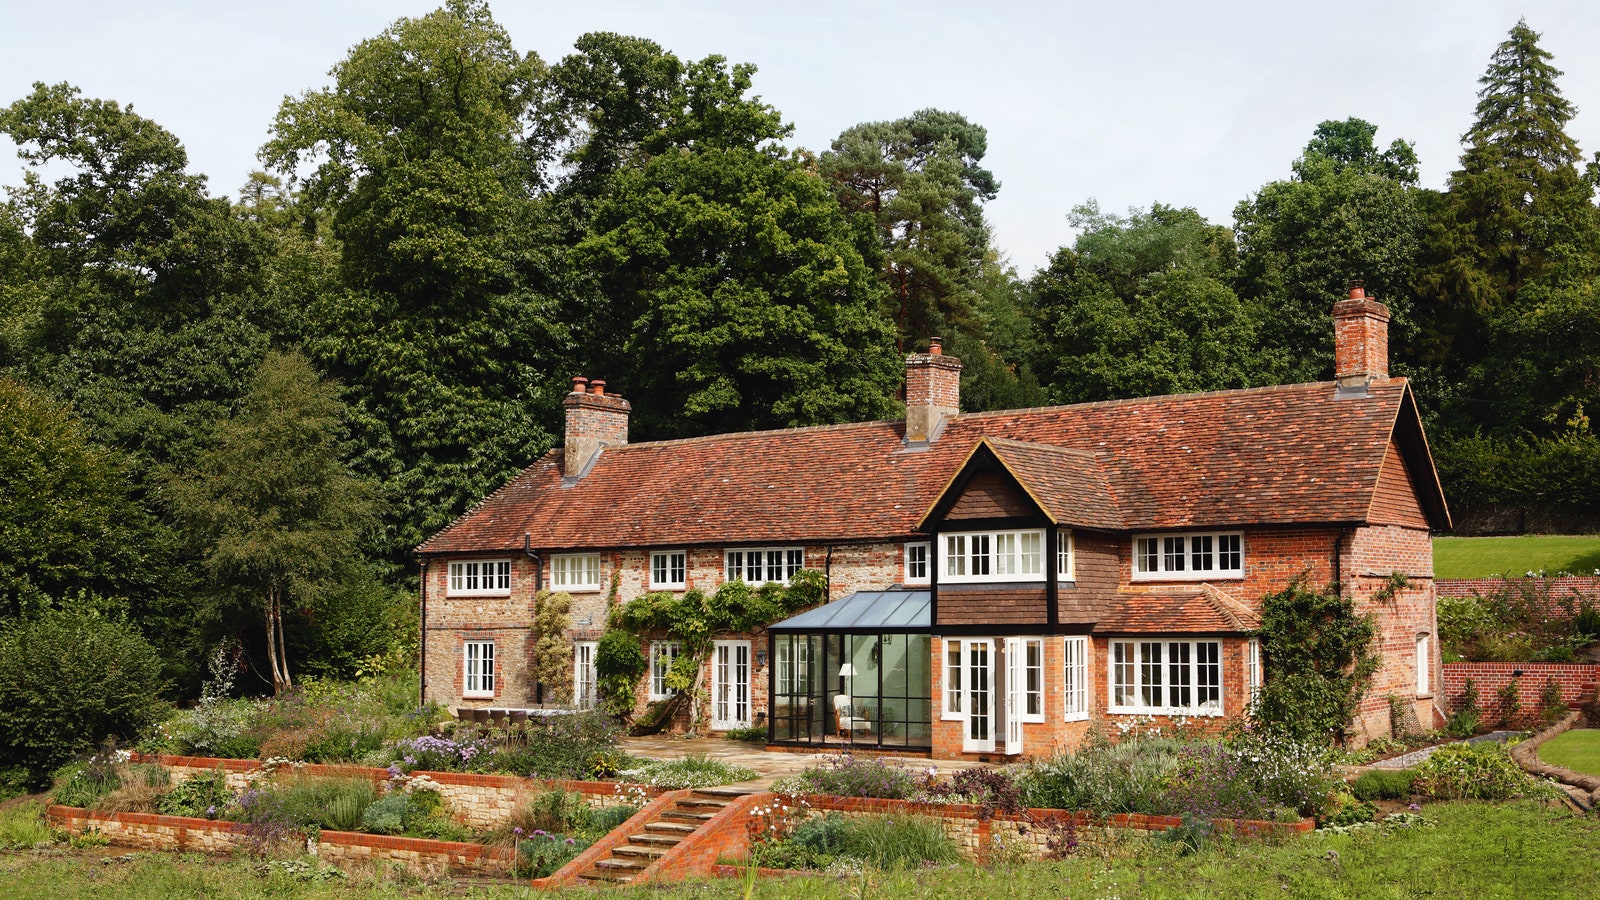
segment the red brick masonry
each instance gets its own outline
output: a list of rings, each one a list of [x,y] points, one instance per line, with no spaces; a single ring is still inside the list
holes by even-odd
[[[1459,662],[1444,664],[1442,673],[1446,707],[1452,714],[1464,706],[1462,696],[1467,678],[1473,679],[1478,695],[1478,705],[1487,723],[1495,723],[1504,719],[1504,708],[1496,693],[1504,686],[1516,681],[1519,701],[1524,712],[1538,713],[1540,694],[1552,677],[1561,687],[1562,701],[1572,708],[1595,699],[1596,688],[1600,681],[1600,665],[1583,664]],[[1513,676],[1515,672],[1522,672],[1520,677]]]

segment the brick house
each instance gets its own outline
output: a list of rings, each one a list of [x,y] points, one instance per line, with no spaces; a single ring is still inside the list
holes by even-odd
[[[707,666],[714,730],[766,723],[774,746],[857,746],[954,757],[1049,753],[1076,745],[1096,721],[1111,732],[1146,717],[1214,731],[1242,712],[1260,678],[1259,601],[1304,572],[1316,587],[1335,581],[1379,619],[1382,666],[1354,725],[1360,737],[1388,732],[1394,695],[1426,726],[1439,720],[1439,672],[1430,530],[1449,528],[1449,518],[1410,385],[1387,374],[1387,308],[1355,289],[1335,306],[1336,381],[977,414],[959,413],[959,361],[932,347],[907,359],[906,419],[629,444],[627,401],[580,377],[566,400],[566,441],[423,545],[424,695],[444,705],[522,707],[545,699],[529,677],[533,596],[544,587],[573,595],[571,686],[582,703],[592,701],[593,656],[615,580],[617,603],[652,590],[712,589],[727,579],[783,582],[805,567],[825,574],[830,602],[756,634],[722,635]],[[648,642],[651,671],[640,697],[658,698],[676,646],[664,638]],[[1391,599],[1372,599],[1396,571],[1411,581]]]

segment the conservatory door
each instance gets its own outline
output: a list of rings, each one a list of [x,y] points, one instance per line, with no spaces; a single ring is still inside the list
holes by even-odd
[[[712,696],[713,700],[712,729],[719,730],[751,727],[750,701],[750,641],[715,641],[712,662]]]
[[[1005,665],[1004,704],[1006,741],[1006,754],[1011,755],[1021,754],[1023,746],[1023,714],[1025,700],[1023,696],[1026,675],[1025,642],[1023,638],[1006,638],[1004,642]]]
[[[963,643],[965,662],[964,680],[966,685],[963,752],[992,752],[996,746],[994,731],[995,705],[993,678],[994,643],[992,639],[966,639]]]

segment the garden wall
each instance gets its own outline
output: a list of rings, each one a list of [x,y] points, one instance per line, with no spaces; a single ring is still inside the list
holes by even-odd
[[[1532,587],[1536,598],[1548,598],[1549,602],[1543,610],[1544,614],[1566,618],[1586,600],[1600,604],[1600,576],[1571,576],[1543,577],[1531,577],[1459,579],[1436,579],[1436,595],[1441,598],[1465,598],[1474,594],[1487,595],[1505,588],[1509,582],[1512,587]]]
[[[1478,693],[1478,704],[1486,723],[1499,723],[1504,719],[1505,709],[1497,694],[1505,685],[1515,682],[1520,705],[1524,713],[1538,715],[1541,693],[1550,679],[1554,678],[1561,687],[1562,701],[1570,707],[1576,707],[1595,699],[1597,686],[1600,682],[1600,665],[1583,664],[1473,662],[1445,663],[1442,675],[1447,709],[1454,714],[1464,705],[1462,696],[1467,678],[1473,680]]]
[[[425,776],[434,783],[455,819],[470,828],[491,830],[506,820],[519,803],[536,793],[558,789],[581,795],[593,807],[632,805],[641,797],[648,798],[661,794],[660,789],[629,785],[631,798],[617,794],[617,784],[612,782],[547,780],[501,775],[417,771],[411,777]],[[178,756],[136,754],[133,761],[160,764],[168,770],[175,783],[198,774],[213,772],[220,768],[226,773],[230,788],[237,792],[248,786],[248,777],[266,767],[262,761]],[[388,769],[344,765],[282,764],[277,769],[314,777],[366,778],[376,782],[386,782],[392,777]]]
[[[50,824],[76,835],[96,831],[114,845],[161,851],[190,851],[219,854],[227,853],[250,844],[251,838],[243,824],[197,818],[138,813],[107,813],[54,805],[46,810]],[[413,874],[424,876],[446,871],[456,874],[475,875],[504,874],[511,859],[510,851],[476,844],[332,831],[323,831],[307,844],[308,852],[330,862],[394,862]]]

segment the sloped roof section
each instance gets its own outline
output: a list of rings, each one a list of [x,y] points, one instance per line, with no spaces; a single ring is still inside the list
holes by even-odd
[[[1125,634],[1152,633],[1169,634],[1192,633],[1246,633],[1260,628],[1260,618],[1253,610],[1210,584],[1146,593],[1120,593],[1109,601],[1105,615],[1094,628],[1096,633]]]
[[[931,592],[927,590],[858,591],[840,599],[806,611],[768,627],[773,632],[905,631],[928,631],[931,627]]]
[[[1337,399],[1331,382],[955,416],[927,449],[905,446],[901,422],[870,422],[634,444],[603,450],[583,479],[564,483],[561,451],[552,451],[418,549],[423,555],[518,550],[526,543],[537,550],[904,538],[914,535],[920,519],[981,439],[986,438],[1053,508],[1079,515],[1084,494],[1104,490],[1114,505],[1115,519],[1080,526],[1119,530],[1365,522],[1390,436],[1409,390],[1403,378],[1371,385],[1364,396]],[[1419,487],[1437,483],[1424,443],[1412,434],[1400,442]],[[1422,508],[1442,510],[1442,495]],[[1020,443],[1070,449],[1064,454]]]
[[[1019,482],[1058,524],[1101,530],[1119,531],[1125,527],[1099,454],[1092,451],[986,435],[982,440]]]

